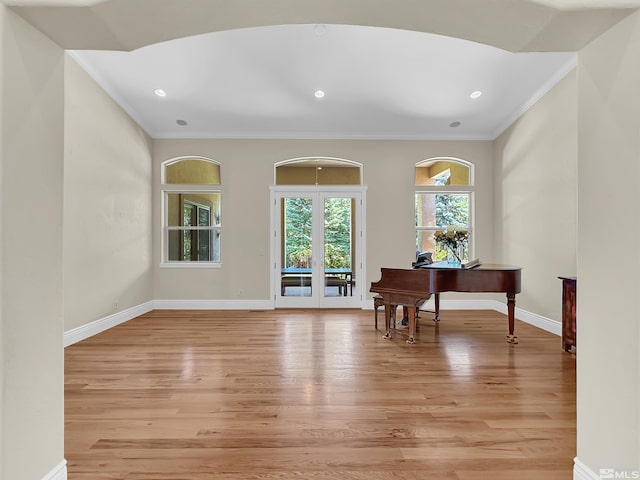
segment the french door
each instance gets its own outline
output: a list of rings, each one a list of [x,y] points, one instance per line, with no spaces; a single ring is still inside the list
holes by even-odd
[[[272,258],[273,274],[271,283],[275,307],[329,307],[333,308],[360,307],[362,303],[363,257],[362,224],[363,187],[291,187],[277,186],[272,188]]]

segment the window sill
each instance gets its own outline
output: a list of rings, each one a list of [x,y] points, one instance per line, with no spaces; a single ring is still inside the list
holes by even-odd
[[[160,268],[171,268],[202,269],[202,268],[209,269],[217,269],[222,267],[222,264],[218,262],[164,262],[160,264]]]

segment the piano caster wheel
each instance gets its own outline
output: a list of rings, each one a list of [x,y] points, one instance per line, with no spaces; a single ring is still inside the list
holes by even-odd
[[[415,342],[414,337],[409,337],[406,341],[407,344],[414,344]]]
[[[391,336],[390,332],[388,332],[384,334],[382,338],[385,339],[391,339]]]
[[[513,335],[507,335],[507,342],[511,344],[517,344],[518,342],[517,336]]]

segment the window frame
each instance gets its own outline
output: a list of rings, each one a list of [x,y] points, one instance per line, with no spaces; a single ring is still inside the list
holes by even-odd
[[[171,184],[165,183],[166,177],[166,167],[184,160],[198,160],[211,163],[220,167],[220,163],[207,158],[190,156],[170,159],[162,163],[161,170],[161,228],[162,232],[160,268],[222,268],[222,247],[221,243],[222,233],[222,207],[223,197],[221,184]],[[218,216],[211,209],[210,214],[211,226],[197,226],[169,225],[169,196],[173,194],[191,195],[196,194],[217,194],[219,199]],[[169,239],[171,231],[187,231],[196,230],[211,231],[213,239],[217,235],[219,246],[219,260],[215,261],[209,260],[169,260]],[[212,240],[210,247],[212,249],[214,240]]]
[[[418,212],[416,211],[417,195],[422,194],[443,195],[468,195],[468,224],[466,227],[469,233],[468,248],[468,258],[473,260],[475,249],[474,221],[475,213],[475,190],[473,164],[460,159],[447,157],[435,157],[419,162],[415,164],[415,168],[421,167],[425,164],[433,162],[442,161],[457,163],[466,167],[469,169],[469,185],[416,185],[415,170],[414,168],[414,223],[418,217]],[[416,224],[415,227],[416,249],[417,249],[417,238],[425,232],[435,232],[443,229],[443,227],[433,226],[420,226]]]
[[[213,223],[213,218],[217,217],[212,214],[212,210],[210,206],[201,204],[190,200],[185,200],[182,206],[183,210],[183,219],[184,217],[184,210],[187,205],[196,209],[196,217],[197,225],[193,225],[167,226],[169,232],[174,231],[181,231],[183,234],[178,237],[182,239],[182,251],[184,257],[184,233],[188,232],[198,232],[195,244],[199,247],[196,248],[196,256],[199,256],[200,235],[199,232],[211,232],[211,234],[217,234],[217,238],[220,238],[220,230],[219,223]],[[200,221],[200,210],[206,211],[208,215],[208,225],[199,225]],[[211,256],[213,249],[213,245],[210,241],[208,244],[209,256]],[[189,260],[181,259],[182,262],[194,261],[198,262],[213,261],[211,260]],[[190,247],[193,253],[193,240]],[[200,192],[188,192],[191,193],[202,193]],[[176,193],[168,193],[168,195],[174,194]],[[220,198],[218,198],[218,203],[220,203]]]

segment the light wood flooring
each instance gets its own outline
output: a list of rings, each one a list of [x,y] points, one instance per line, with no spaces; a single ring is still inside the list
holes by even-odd
[[[517,321],[518,346],[505,342],[507,317],[492,311],[444,311],[438,327],[423,312],[416,344],[408,346],[400,335],[388,341],[373,326],[373,312],[357,310],[278,310],[274,311],[153,311],[65,349],[65,450],[69,480],[246,480],[250,479],[371,480],[571,480],[575,448],[575,355],[563,352],[559,337]]]

